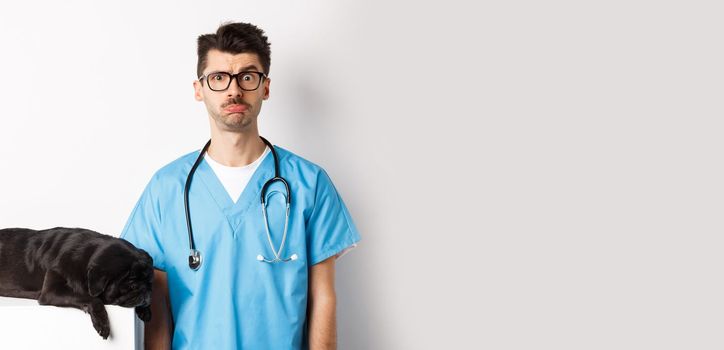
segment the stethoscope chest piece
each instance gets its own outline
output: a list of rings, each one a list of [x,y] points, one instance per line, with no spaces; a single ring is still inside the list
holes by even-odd
[[[198,270],[201,264],[202,260],[202,259],[201,255],[199,251],[195,249],[192,249],[189,256],[189,266],[194,270]]]

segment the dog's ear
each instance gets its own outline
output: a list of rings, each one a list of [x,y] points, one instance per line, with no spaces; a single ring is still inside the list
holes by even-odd
[[[97,265],[94,265],[88,268],[87,275],[88,289],[89,293],[92,297],[96,297],[100,295],[105,289],[109,281],[109,277],[107,272]]]
[[[145,263],[150,264],[148,265],[153,265],[153,260],[151,256],[144,250],[143,249],[139,249],[139,250],[141,253],[141,260]]]

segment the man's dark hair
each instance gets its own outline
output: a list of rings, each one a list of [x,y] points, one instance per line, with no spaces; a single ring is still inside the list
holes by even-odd
[[[269,74],[271,55],[269,39],[264,35],[264,31],[254,25],[247,23],[224,23],[217,29],[216,33],[200,35],[198,38],[198,50],[197,77],[202,76],[207,64],[207,55],[208,51],[213,49],[232,54],[249,53],[253,53],[257,54],[265,74]]]

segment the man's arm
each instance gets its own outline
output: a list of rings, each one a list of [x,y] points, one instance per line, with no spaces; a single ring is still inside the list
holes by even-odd
[[[309,304],[310,311],[309,316],[309,340],[310,350],[337,350],[336,323],[336,309],[335,276],[335,263],[336,257],[332,256],[324,261],[314,265],[310,269]]]
[[[145,323],[144,338],[144,345],[146,350],[167,350],[171,348],[173,324],[170,308],[167,277],[166,273],[158,269],[154,269],[154,277],[152,289],[151,304],[151,308],[152,316],[150,321]]]

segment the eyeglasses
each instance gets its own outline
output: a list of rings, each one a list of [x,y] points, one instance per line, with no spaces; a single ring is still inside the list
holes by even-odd
[[[229,88],[232,79],[236,79],[237,84],[243,91],[253,91],[257,89],[263,79],[267,77],[265,73],[252,71],[243,71],[236,74],[232,74],[225,72],[213,72],[198,78],[201,83],[206,78],[209,88],[213,91],[223,91]]]

